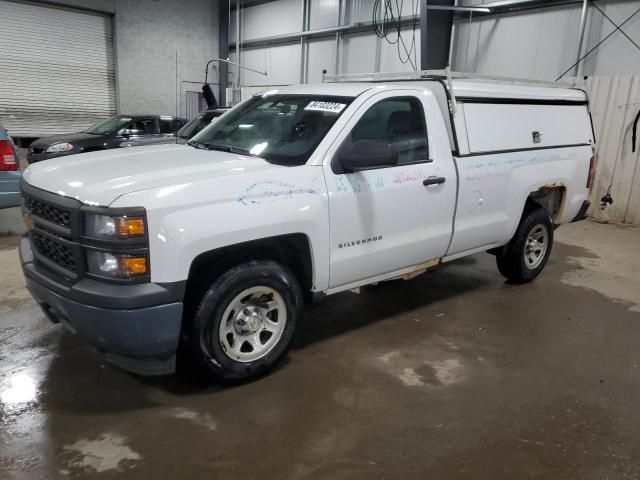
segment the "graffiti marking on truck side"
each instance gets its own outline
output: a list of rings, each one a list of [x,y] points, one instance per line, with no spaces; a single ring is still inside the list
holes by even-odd
[[[273,202],[280,198],[291,199],[295,196],[300,194],[319,195],[318,191],[309,187],[305,187],[275,180],[262,180],[253,183],[244,190],[238,199],[239,202],[245,205],[260,204],[267,202]],[[309,183],[314,183],[318,178],[313,178]]]
[[[385,179],[381,176],[368,180],[355,178],[354,176],[348,178],[344,175],[340,175],[336,177],[336,192],[356,193],[360,193],[373,191],[383,189],[385,186]]]
[[[393,180],[393,184],[399,185],[409,183],[413,183],[422,182],[427,175],[423,169],[413,169],[411,170],[401,170],[394,175]]]

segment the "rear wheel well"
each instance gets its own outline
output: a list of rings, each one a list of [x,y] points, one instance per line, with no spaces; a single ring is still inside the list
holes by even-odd
[[[544,209],[550,216],[554,225],[558,224],[565,204],[566,188],[561,185],[544,186],[535,191],[531,192],[526,199],[524,207],[519,224],[533,211],[540,208]],[[504,245],[488,250],[488,253],[495,255],[499,254],[507,247]]]
[[[187,282],[184,300],[184,321],[188,323],[193,316],[202,296],[217,277],[231,268],[242,263],[253,260],[273,260],[290,269],[297,279],[305,295],[305,300],[311,300],[313,283],[312,276],[312,264],[310,244],[306,235],[299,233],[266,238],[223,247],[200,254],[192,261]]]
[[[558,224],[565,204],[566,188],[563,186],[560,185],[556,186],[544,186],[535,191],[530,193],[526,201],[525,207],[523,215],[537,208],[542,208],[547,211],[553,220],[554,224]]]

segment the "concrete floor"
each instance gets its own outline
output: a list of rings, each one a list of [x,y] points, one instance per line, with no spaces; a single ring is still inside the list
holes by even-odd
[[[102,363],[99,356],[61,328],[47,323],[25,293],[17,269],[14,238],[0,241],[1,292],[0,313],[0,477],[4,479],[76,478],[163,479],[237,478],[242,479],[459,479],[537,478],[614,479],[640,478],[640,350],[640,228],[583,223],[560,228],[551,260],[544,274],[533,284],[522,286],[505,285],[488,254],[474,256],[409,282],[397,282],[330,297],[307,310],[304,323],[287,361],[267,378],[235,388],[199,387],[179,378],[141,379]]]

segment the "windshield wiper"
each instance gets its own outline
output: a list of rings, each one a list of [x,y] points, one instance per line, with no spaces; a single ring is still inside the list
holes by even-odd
[[[188,144],[197,148],[209,150],[215,150],[222,151],[256,157],[258,156],[253,154],[249,151],[244,149],[229,145],[215,144],[211,144],[195,141],[189,141]]]
[[[207,144],[200,142],[191,140],[187,142],[188,145],[199,149],[210,150],[209,146]]]

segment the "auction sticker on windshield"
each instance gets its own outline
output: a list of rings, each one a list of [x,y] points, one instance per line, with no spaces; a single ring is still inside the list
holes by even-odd
[[[303,110],[320,111],[325,112],[340,113],[346,106],[346,104],[338,103],[334,102],[316,101],[311,101]]]

